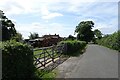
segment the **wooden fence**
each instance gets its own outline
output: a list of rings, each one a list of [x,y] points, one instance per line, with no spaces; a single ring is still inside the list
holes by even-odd
[[[64,51],[64,46],[62,45],[60,46],[55,46],[45,47],[32,50],[34,51],[38,51],[38,53],[34,55],[34,65],[38,68],[43,69],[49,65],[49,64],[54,63],[55,63],[56,60],[60,59],[60,58],[62,54],[63,49]]]

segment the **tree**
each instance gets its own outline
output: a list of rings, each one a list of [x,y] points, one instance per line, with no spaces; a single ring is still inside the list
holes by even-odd
[[[77,35],[77,39],[80,40],[84,41],[89,42],[93,39],[94,35],[93,30],[92,32],[92,27],[94,27],[94,23],[91,21],[83,21],[79,23],[77,27],[76,25],[75,33],[79,33]]]
[[[3,11],[0,10],[0,21],[2,25],[1,24],[2,28],[2,41],[10,40],[10,39],[16,35],[16,30],[14,26],[15,26],[12,21],[7,18],[4,14]]]
[[[22,34],[18,32],[17,33],[14,37],[11,38],[19,42],[23,40]]]
[[[34,39],[39,37],[39,34],[34,32],[33,35],[31,32],[29,37],[28,35],[29,39]]]
[[[69,35],[67,39],[72,40],[77,39],[74,37],[75,36]]]
[[[102,34],[100,30],[96,29],[94,30],[94,34],[97,39],[101,39],[102,38]]]
[[[106,38],[110,36],[110,34],[106,34],[102,37],[105,38]]]

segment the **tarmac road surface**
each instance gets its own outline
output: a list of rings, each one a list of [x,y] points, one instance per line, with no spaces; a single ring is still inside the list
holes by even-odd
[[[82,55],[78,57],[71,57],[63,63],[56,68],[59,72],[58,71],[58,76],[55,78],[118,78],[118,52],[102,46],[91,44],[90,43],[87,47],[86,52]]]

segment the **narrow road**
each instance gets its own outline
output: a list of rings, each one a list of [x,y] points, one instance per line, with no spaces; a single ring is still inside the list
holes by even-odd
[[[78,57],[72,57],[67,60],[62,64],[57,67],[56,69],[59,71],[58,74],[57,78],[118,78],[118,52],[114,50],[111,50],[105,47],[97,45],[91,44],[87,46],[86,52],[82,55]]]

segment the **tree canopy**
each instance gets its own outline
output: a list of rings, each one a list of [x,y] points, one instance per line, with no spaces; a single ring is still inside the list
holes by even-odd
[[[76,39],[74,36],[70,35],[66,38],[69,40],[73,40]]]
[[[10,40],[11,38],[15,36],[17,32],[16,31],[15,26],[12,21],[7,18],[4,14],[3,11],[0,10],[0,21],[2,25],[1,24],[2,28],[2,41]]]
[[[11,38],[19,42],[23,40],[22,34],[18,32],[17,32],[15,36]]]
[[[102,37],[102,34],[100,30],[96,29],[95,28],[94,33],[95,37],[99,39],[103,38]]]
[[[30,33],[30,35],[29,37],[28,35],[29,39],[34,39],[39,37],[39,34],[34,32],[35,33]]]
[[[92,40],[94,36],[94,34],[92,30],[92,27],[94,27],[94,23],[91,21],[83,21],[79,23],[77,27],[76,25],[75,33],[77,33],[77,39],[80,40],[88,42]]]

